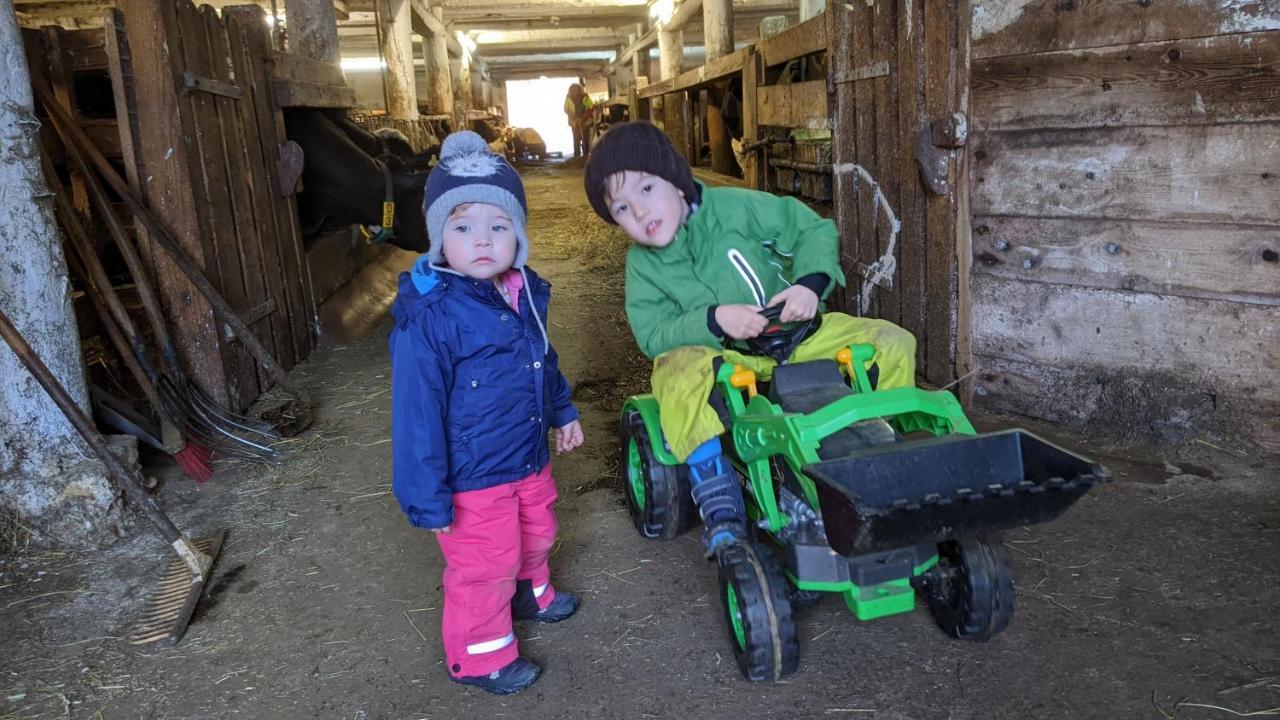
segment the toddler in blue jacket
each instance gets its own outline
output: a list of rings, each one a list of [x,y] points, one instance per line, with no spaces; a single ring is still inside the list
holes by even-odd
[[[527,268],[526,197],[518,173],[474,132],[450,134],[427,181],[424,206],[431,248],[400,281],[391,335],[393,492],[411,524],[434,532],[446,561],[442,631],[446,662],[451,679],[503,695],[523,690],[538,678],[539,666],[519,656],[512,619],[556,623],[575,613],[578,598],[552,587],[548,559],[558,528],[553,506],[558,494],[551,473],[547,435],[554,430],[557,453],[571,451],[584,441],[578,415],[545,328],[551,285]]]

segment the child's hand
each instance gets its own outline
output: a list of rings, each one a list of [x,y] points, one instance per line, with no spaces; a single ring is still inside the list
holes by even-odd
[[[439,534],[443,533],[447,534],[451,532],[451,525],[447,525],[439,528],[430,528],[429,531],[435,534]]]
[[[745,340],[759,336],[767,326],[768,321],[760,314],[761,308],[759,306],[743,304],[728,304],[718,306],[715,311],[715,318],[720,327],[728,337],[738,340]]]
[[[564,426],[555,429],[556,449],[557,454],[569,452],[582,445],[584,441],[584,435],[579,421],[575,420]]]
[[[802,285],[794,285],[778,293],[769,301],[768,306],[772,307],[785,302],[779,321],[783,322],[791,322],[808,320],[816,316],[819,300],[818,295],[808,288]]]

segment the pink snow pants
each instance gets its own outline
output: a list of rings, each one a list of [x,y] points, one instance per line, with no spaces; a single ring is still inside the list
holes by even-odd
[[[455,676],[486,676],[518,658],[518,648],[512,627],[511,604],[517,580],[531,580],[539,608],[547,608],[556,594],[550,583],[549,556],[557,531],[557,520],[553,508],[557,493],[549,464],[540,471],[518,481],[476,491],[461,492],[453,494],[454,520],[450,532],[436,535],[447,565],[443,575],[444,599],[442,629],[445,656],[449,671]]]

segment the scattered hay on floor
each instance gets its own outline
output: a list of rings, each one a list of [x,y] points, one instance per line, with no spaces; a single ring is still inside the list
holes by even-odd
[[[30,528],[21,522],[17,515],[8,510],[0,509],[0,554],[15,554],[28,550],[32,537],[32,532]]]

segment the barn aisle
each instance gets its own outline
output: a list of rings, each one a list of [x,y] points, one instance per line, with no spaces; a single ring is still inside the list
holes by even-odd
[[[1279,706],[1276,675],[1280,646],[1274,621],[1280,589],[1280,508],[1275,501],[1276,461],[1193,445],[1186,456],[1160,457],[1061,435],[1062,441],[1102,457],[1117,481],[1086,496],[1062,521],[1008,534],[1018,586],[1018,611],[1008,632],[987,645],[963,644],[940,635],[924,610],[866,625],[856,623],[834,597],[801,613],[801,671],[782,685],[749,685],[738,676],[719,615],[714,566],[702,560],[696,532],[666,544],[641,541],[630,525],[617,476],[616,413],[623,397],[646,386],[647,365],[634,348],[621,309],[623,241],[591,215],[581,191],[580,168],[526,169],[535,268],[554,283],[550,330],[584,416],[587,446],[557,462],[562,538],[552,554],[556,582],[585,601],[578,616],[560,625],[519,627],[523,651],[544,665],[544,675],[529,693],[502,699],[449,683],[439,657],[440,558],[429,533],[408,527],[389,493],[390,451],[386,320],[361,337],[328,340],[293,375],[314,394],[319,417],[311,430],[285,444],[291,457],[279,466],[223,462],[212,481],[198,487],[161,468],[162,500],[195,535],[226,526],[230,532],[211,587],[185,639],[176,647],[131,648],[124,639],[141,610],[163,548],[145,528],[98,554],[24,554],[0,565],[0,625],[10,637],[0,668],[0,718],[612,718],[739,717],[1016,718],[1217,717],[1210,711],[1174,703]],[[987,417],[988,427],[1013,422]]]

